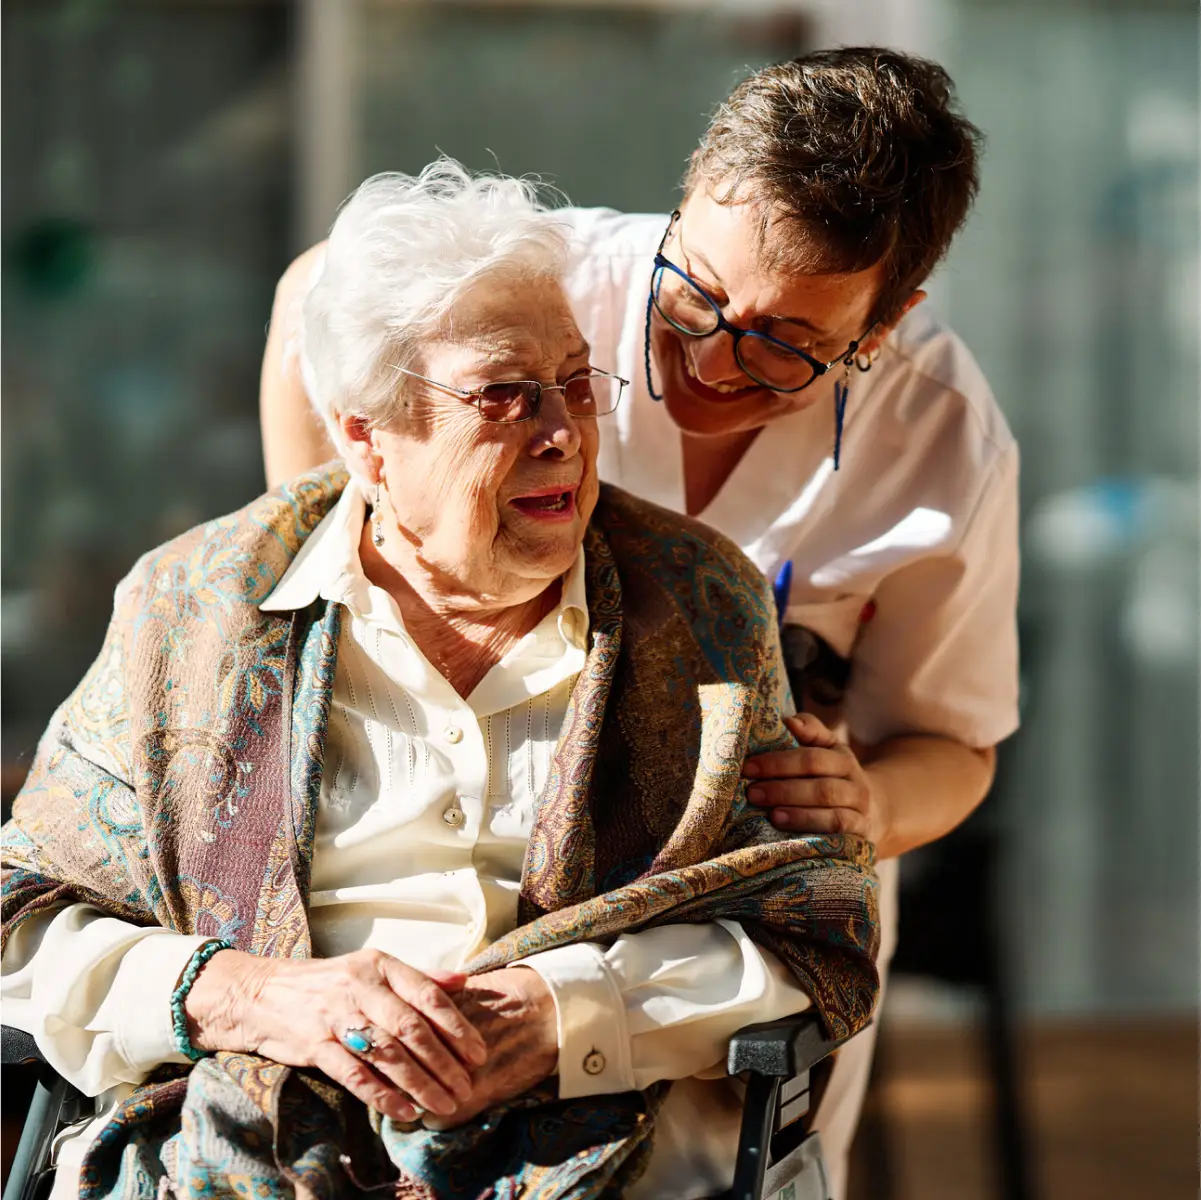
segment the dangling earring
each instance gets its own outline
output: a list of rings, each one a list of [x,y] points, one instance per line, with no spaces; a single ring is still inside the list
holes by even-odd
[[[835,471],[839,470],[842,440],[846,407],[849,395],[849,380],[853,359],[849,356],[844,361],[844,373],[842,379],[836,380],[834,390],[835,420],[835,434],[833,460],[833,467]]]
[[[382,522],[381,483],[378,479],[375,485],[373,508],[371,519],[372,523],[372,541],[377,548],[383,546],[385,539]]]
[[[839,469],[845,412],[849,394],[849,378],[853,367],[864,373],[869,371],[880,351],[877,349],[867,354],[851,353],[843,360],[844,372],[842,379],[835,382],[834,394],[835,410],[835,440],[833,460],[835,472]]]

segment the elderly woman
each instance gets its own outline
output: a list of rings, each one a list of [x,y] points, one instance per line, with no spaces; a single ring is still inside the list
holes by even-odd
[[[379,1185],[429,1197],[489,1194],[703,1196],[729,1184],[739,1108],[724,1079],[706,1079],[736,1028],[815,1005],[830,1030],[847,1034],[867,1022],[874,998],[875,899],[870,846],[854,836],[788,839],[746,802],[740,772],[746,755],[784,747],[774,618],[766,583],[730,543],[699,525],[597,484],[598,421],[616,408],[624,382],[594,367],[559,283],[568,249],[561,229],[518,181],[469,176],[445,161],[420,176],[371,179],[342,210],[304,320],[310,382],[343,458],[147,555],[121,587],[101,657],[53,720],[5,834],[3,1010],[102,1111],[60,1153],[59,1195],[346,1195]]]

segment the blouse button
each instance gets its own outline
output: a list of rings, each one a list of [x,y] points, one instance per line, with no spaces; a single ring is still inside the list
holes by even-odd
[[[584,1057],[582,1065],[585,1072],[590,1075],[597,1075],[603,1072],[606,1065],[606,1061],[603,1055],[598,1051],[594,1050]]]
[[[465,813],[457,807],[451,807],[446,809],[442,815],[443,821],[449,826],[453,828],[459,828],[465,821]]]
[[[451,744],[457,744],[462,740],[463,734],[462,730],[456,726],[450,725],[445,729],[444,734],[445,739]]]

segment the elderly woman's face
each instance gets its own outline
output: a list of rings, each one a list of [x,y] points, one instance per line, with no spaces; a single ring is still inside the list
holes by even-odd
[[[411,378],[405,378],[406,407],[399,421],[375,433],[383,476],[400,534],[452,592],[489,599],[521,598],[536,593],[572,566],[598,496],[596,419],[568,415],[561,391],[545,391],[536,417],[512,424],[484,422],[475,403]],[[468,391],[496,382],[533,380],[552,387],[589,367],[589,349],[576,325],[561,286],[550,280],[483,282],[454,307],[449,333],[427,344],[413,369],[437,383]]]

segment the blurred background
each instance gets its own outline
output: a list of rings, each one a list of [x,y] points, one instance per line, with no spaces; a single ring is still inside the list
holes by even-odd
[[[611,0],[292,0],[5,0],[2,11],[3,189],[2,765],[5,798],[18,787],[39,732],[99,647],[114,585],[142,551],[201,520],[236,508],[262,490],[256,380],[275,280],[292,255],[322,235],[347,190],[375,170],[417,170],[441,150],[475,167],[539,173],[581,204],[666,212],[709,111],[751,69],[824,44],[878,42],[922,53],[944,62],[988,144],[977,211],[930,292],[981,362],[1023,448],[1025,729],[1006,746],[995,795],[956,843],[905,862],[907,906],[898,976],[882,1016],[882,1048],[862,1134],[855,1186],[863,1197],[1183,1197],[1197,1194],[1199,417],[1198,10],[1189,0]]]

